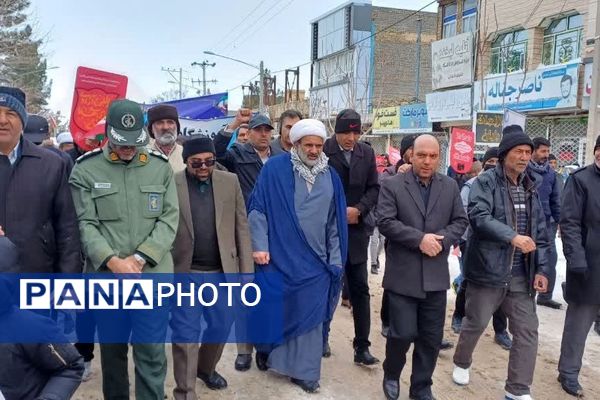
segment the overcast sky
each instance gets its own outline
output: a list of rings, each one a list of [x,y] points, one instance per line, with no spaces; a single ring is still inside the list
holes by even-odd
[[[80,65],[126,75],[129,79],[128,98],[141,102],[149,102],[152,97],[176,86],[167,72],[160,71],[162,67],[184,70],[184,83],[191,86],[191,80],[202,80],[202,68],[190,66],[192,62],[215,61],[217,67],[207,69],[207,80],[217,79],[218,83],[207,86],[214,93],[229,90],[230,109],[238,109],[242,99],[241,85],[258,73],[253,68],[228,60],[203,54],[207,50],[243,60],[256,66],[261,59],[269,70],[278,71],[304,64],[310,60],[311,39],[309,22],[343,3],[339,0],[224,0],[216,2],[185,0],[156,1],[140,0],[114,0],[92,1],[70,0],[32,0],[31,15],[38,23],[37,30],[42,35],[49,35],[45,50],[49,67],[58,67],[47,71],[53,82],[50,107],[66,115],[70,114],[76,68]],[[372,5],[418,10],[432,0],[377,0]],[[310,65],[301,68],[301,89],[308,89],[310,78]],[[277,73],[278,88],[283,89],[284,73]],[[189,96],[196,96],[196,89],[189,89]],[[435,2],[427,11],[437,11]]]

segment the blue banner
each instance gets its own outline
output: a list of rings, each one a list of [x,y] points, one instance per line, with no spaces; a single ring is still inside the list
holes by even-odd
[[[0,274],[0,343],[226,343],[281,343],[283,339],[283,299],[282,278],[276,273],[246,274],[198,273],[184,274],[160,274],[118,275],[105,273],[76,275],[56,274]],[[76,319],[80,319],[75,330]]]
[[[205,96],[169,101],[160,104],[168,104],[176,107],[180,118],[195,119],[200,119],[204,120],[222,117],[228,115],[228,93],[224,92]],[[145,112],[146,111],[157,104],[144,105]]]

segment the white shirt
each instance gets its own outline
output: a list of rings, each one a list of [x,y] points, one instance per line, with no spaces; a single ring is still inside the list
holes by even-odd
[[[7,155],[0,152],[0,154],[7,156],[10,163],[12,166],[16,162],[18,154],[18,152],[20,148],[20,144],[21,142],[19,141],[12,151]],[[0,400],[2,400],[2,397],[0,397]]]

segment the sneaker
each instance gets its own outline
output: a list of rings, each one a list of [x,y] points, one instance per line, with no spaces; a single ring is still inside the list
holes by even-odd
[[[461,368],[455,365],[454,366],[452,377],[453,380],[457,385],[464,386],[468,385],[470,380],[470,370],[468,367],[467,369]]]
[[[91,361],[88,361],[84,362],[84,371],[81,379],[82,379],[83,382],[89,381],[93,375],[91,367]]]
[[[512,340],[508,333],[504,331],[500,333],[496,333],[494,339],[497,344],[501,347],[506,350],[510,350],[512,346]]]
[[[533,399],[530,394],[518,395],[514,395],[508,392],[505,392],[505,400],[533,400]]]
[[[455,316],[453,316],[452,319],[451,328],[455,334],[459,334],[461,330],[462,326],[462,318]]]

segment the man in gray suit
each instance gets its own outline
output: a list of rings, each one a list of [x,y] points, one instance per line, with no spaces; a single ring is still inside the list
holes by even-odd
[[[455,181],[438,173],[440,149],[437,139],[430,135],[421,135],[415,140],[412,160],[412,169],[383,181],[377,206],[379,231],[387,238],[386,265],[383,286],[388,295],[390,322],[390,328],[387,339],[383,386],[384,393],[387,399],[399,399],[399,378],[406,361],[406,354],[411,344],[414,343],[411,383],[409,395],[412,400],[432,400],[433,396],[431,391],[432,379],[443,335],[446,304],[446,292],[449,287],[448,257],[451,246],[458,241],[466,229],[468,222]]]
[[[188,140],[183,144],[183,158],[187,168],[175,174],[175,180],[179,201],[180,219],[177,233],[173,248],[173,256],[176,273],[254,273],[254,267],[245,204],[239,182],[235,174],[213,169],[216,162],[214,146],[210,139],[202,137]],[[215,370],[225,344],[172,343],[175,382],[174,396],[175,400],[191,400],[197,398],[195,392],[196,378],[200,378],[211,389],[224,389],[228,382]],[[173,309],[171,323],[173,327],[184,327],[191,323],[189,318],[195,318],[197,314]],[[211,324],[223,324],[223,321],[210,321],[216,315],[209,312],[208,330]]]

